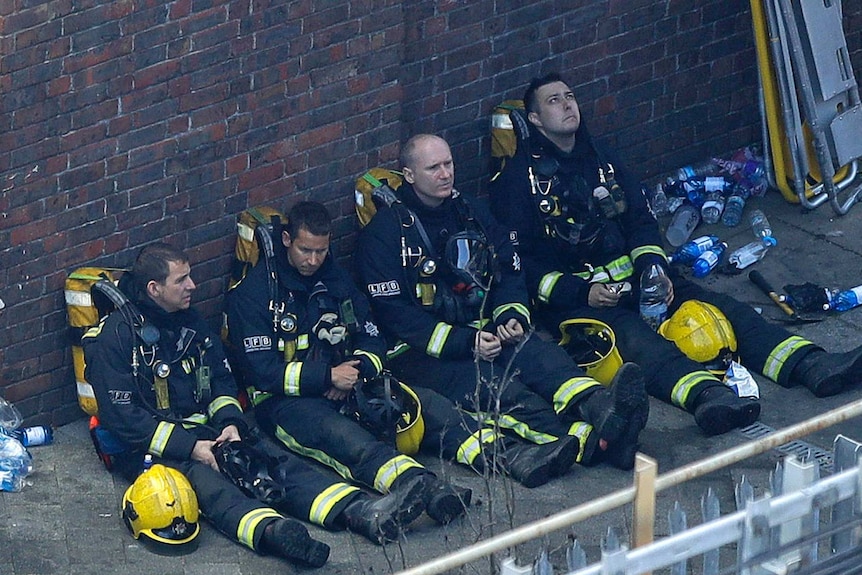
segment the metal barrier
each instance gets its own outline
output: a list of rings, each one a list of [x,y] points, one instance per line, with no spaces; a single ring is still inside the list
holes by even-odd
[[[799,554],[793,565],[808,566],[816,559],[816,538],[825,532],[817,529],[820,510],[829,508],[831,512],[829,560],[835,562],[847,560],[862,564],[853,554],[858,552],[859,526],[862,521],[862,473],[856,463],[861,444],[841,436],[836,439],[833,456],[835,475],[819,480],[819,466],[812,461],[789,460],[772,478],[772,497],[755,500],[752,487],[744,482],[737,486],[737,505],[745,508],[720,518],[716,499],[706,494],[703,501],[704,523],[690,529],[685,528],[686,517],[678,515],[670,520],[677,532],[657,542],[652,542],[656,493],[676,485],[782,446],[803,436],[862,415],[862,399],[842,407],[657,477],[655,461],[638,454],[633,486],[469,546],[450,554],[401,572],[402,575],[431,575],[442,573],[522,543],[543,537],[589,518],[634,502],[633,535],[635,549],[629,550],[612,531],[605,540],[602,563],[587,568],[583,552],[576,542],[567,554],[568,569],[580,575],[589,573],[622,574],[646,573],[661,567],[671,567],[673,574],[686,572],[680,565],[695,556],[703,555],[705,574],[718,573],[717,547],[738,542],[739,555],[733,572],[754,575],[788,572],[791,552]],[[518,567],[511,559],[500,564],[503,575],[546,571],[547,556],[536,560],[537,569]]]

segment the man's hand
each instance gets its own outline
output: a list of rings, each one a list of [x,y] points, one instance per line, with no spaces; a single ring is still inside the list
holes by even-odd
[[[503,325],[498,326],[496,330],[497,336],[503,344],[516,343],[523,339],[525,331],[521,323],[516,318],[511,318]]]
[[[205,440],[197,440],[191,454],[191,459],[208,465],[215,470],[220,471],[213,452],[213,448],[216,443],[215,441]]]
[[[332,368],[331,369],[331,380],[333,388],[341,391],[348,392],[353,389],[359,378],[359,372],[358,367],[361,361],[355,359],[346,361]]]
[[[502,349],[502,345],[500,339],[494,334],[480,330],[477,332],[474,345],[474,352],[476,356],[485,361],[491,362],[499,355]]]
[[[241,441],[241,437],[237,427],[234,425],[229,425],[224,428],[219,436],[215,440],[215,445],[221,445],[222,443],[236,441]]]
[[[619,302],[623,294],[612,291],[606,284],[600,283],[592,283],[588,295],[588,305],[595,308],[606,307],[615,307]]]

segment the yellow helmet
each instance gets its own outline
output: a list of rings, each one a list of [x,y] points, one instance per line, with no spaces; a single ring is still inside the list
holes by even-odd
[[[724,314],[714,305],[696,300],[689,300],[682,303],[675,313],[660,326],[658,332],[667,339],[674,342],[679,349],[691,359],[703,364],[711,371],[724,373],[737,348],[737,342],[732,326]]]
[[[142,536],[154,542],[174,546],[188,543],[195,539],[199,532],[199,509],[196,495],[187,478],[178,470],[157,463],[149,469],[143,472],[125,492],[122,503],[122,518],[136,540]]]
[[[425,433],[425,425],[420,400],[413,390],[406,385],[399,382],[401,387],[404,392],[402,413],[396,425],[396,445],[399,452],[409,455],[414,455],[418,452]]]
[[[560,343],[586,373],[604,385],[609,385],[617,371],[623,363],[617,347],[613,330],[606,324],[598,320],[582,318],[574,318],[563,321],[559,326],[561,336]]]

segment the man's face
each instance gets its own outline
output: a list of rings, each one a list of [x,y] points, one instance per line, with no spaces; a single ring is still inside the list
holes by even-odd
[[[412,165],[403,167],[404,178],[412,185],[420,201],[427,206],[436,207],[452,195],[454,180],[454,165],[449,145],[442,139],[436,136],[422,139],[416,143],[412,157]]]
[[[540,87],[536,91],[536,111],[530,112],[528,116],[529,120],[535,125],[547,136],[572,136],[578,129],[580,122],[580,113],[578,105],[572,90],[563,82],[554,82]]]
[[[300,228],[294,239],[285,230],[282,235],[282,241],[287,250],[288,262],[303,276],[312,276],[317,272],[323,263],[328,253],[330,244],[330,234],[322,235],[314,235],[304,228]]]
[[[197,288],[190,276],[190,266],[188,262],[180,262],[168,261],[169,273],[164,282],[150,281],[147,286],[148,294],[155,303],[164,310],[170,313],[190,308],[192,292]]]

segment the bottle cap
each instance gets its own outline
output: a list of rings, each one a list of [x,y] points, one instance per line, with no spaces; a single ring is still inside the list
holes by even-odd
[[[770,236],[762,236],[761,240],[763,244],[771,247],[777,245],[777,241],[774,237]]]

